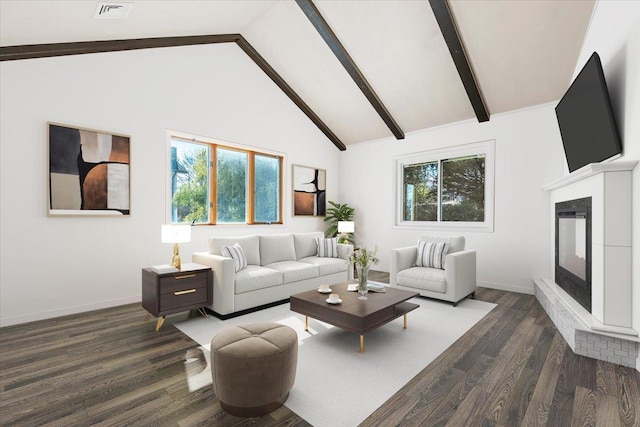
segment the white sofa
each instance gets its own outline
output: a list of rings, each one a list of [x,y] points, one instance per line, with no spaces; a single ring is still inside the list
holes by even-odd
[[[417,292],[423,296],[452,302],[455,307],[459,301],[469,296],[474,297],[476,289],[476,252],[472,250],[465,250],[465,239],[461,236],[448,238],[429,236],[421,236],[419,240],[433,243],[448,242],[449,248],[445,256],[444,269],[421,267],[416,266],[416,262],[418,250],[416,246],[392,249],[390,261],[390,286]]]
[[[324,238],[324,232],[269,234],[238,237],[214,237],[209,239],[209,252],[197,252],[192,255],[193,262],[212,267],[213,273],[213,304],[208,307],[221,317],[229,317],[234,313],[287,299],[293,294],[317,288],[324,283],[331,284],[345,281],[354,278],[347,259],[353,251],[353,245],[338,244],[338,258],[318,257],[317,238]],[[234,259],[222,256],[221,246],[233,246],[236,242],[241,246],[247,261],[247,267],[235,273]]]

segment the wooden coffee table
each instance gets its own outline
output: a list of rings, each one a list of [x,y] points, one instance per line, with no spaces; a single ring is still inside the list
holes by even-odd
[[[407,314],[420,306],[406,301],[419,293],[394,288],[386,287],[386,292],[369,292],[366,300],[358,300],[359,292],[348,292],[347,287],[353,281],[331,285],[332,293],[338,293],[343,301],[339,304],[330,304],[325,301],[329,295],[313,290],[290,296],[290,310],[305,315],[305,331],[308,331],[308,318],[310,317],[359,334],[360,338],[360,353],[364,353],[364,334],[390,322],[395,319],[404,316],[403,328],[407,329]]]

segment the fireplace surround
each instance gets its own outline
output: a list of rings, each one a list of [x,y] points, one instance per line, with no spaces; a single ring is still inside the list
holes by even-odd
[[[632,326],[632,240],[631,236],[632,212],[632,173],[638,161],[617,161],[608,163],[591,164],[551,183],[543,188],[550,193],[550,214],[551,234],[549,253],[552,269],[548,278],[534,278],[534,294],[575,353],[590,357],[640,369],[640,336]],[[589,298],[587,289],[589,282],[591,286]],[[570,287],[564,286],[568,280],[572,283]],[[559,241],[564,233],[564,244]]]

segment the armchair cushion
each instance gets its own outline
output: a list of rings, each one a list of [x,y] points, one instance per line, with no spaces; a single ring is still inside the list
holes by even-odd
[[[235,273],[247,267],[247,262],[245,254],[242,248],[239,243],[236,243],[232,246],[226,246],[224,245],[220,247],[223,256],[234,259],[234,267]]]
[[[421,267],[425,267],[441,269],[445,269],[445,259],[449,246],[448,242],[443,242],[433,243],[419,240],[417,253],[416,266]]]
[[[445,237],[434,236],[426,235],[420,237],[418,241],[423,241],[433,243],[445,242],[449,244],[448,253],[453,253],[461,251],[465,249],[465,236]]]
[[[445,274],[444,270],[432,268],[420,267],[413,267],[397,273],[397,284],[401,286],[436,292],[445,293],[447,289],[447,284],[445,278]]]

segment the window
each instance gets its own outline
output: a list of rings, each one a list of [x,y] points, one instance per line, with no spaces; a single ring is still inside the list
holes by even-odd
[[[282,223],[281,175],[283,160],[282,156],[222,145],[217,143],[172,135],[170,139],[171,160],[170,165],[171,223],[217,224],[251,224]]]
[[[255,221],[262,223],[271,223],[279,221],[280,203],[280,158],[266,155],[256,154],[254,162],[255,168],[254,192],[255,196],[254,209]]]
[[[460,230],[493,231],[493,182],[494,142],[490,141],[413,154],[396,158],[397,194],[397,226]]]
[[[248,167],[248,154],[244,152],[226,149],[218,147],[216,151],[216,164],[217,168],[216,175],[216,206],[217,208],[216,223],[240,223],[247,222],[247,189]]]
[[[171,179],[171,222],[177,223],[188,222],[188,223],[209,223],[210,192],[209,159],[211,155],[210,147],[206,145],[175,140],[171,140],[171,169],[170,173]]]

